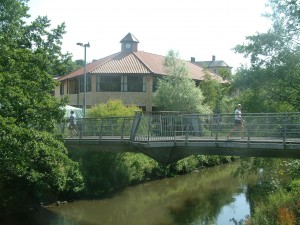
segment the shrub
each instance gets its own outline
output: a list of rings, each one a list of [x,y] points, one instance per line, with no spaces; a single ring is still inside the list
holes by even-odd
[[[281,189],[275,193],[270,194],[265,201],[259,203],[255,209],[254,213],[251,218],[251,225],[262,225],[260,224],[269,225],[279,224],[282,225],[292,225],[296,224],[295,219],[295,214],[297,209],[295,203],[296,195],[292,192],[288,192],[285,190]]]
[[[87,113],[87,117],[94,118],[104,117],[119,116],[134,116],[135,112],[136,111],[140,111],[140,110],[137,106],[133,105],[127,106],[124,105],[121,100],[116,100],[111,100],[107,101],[107,103],[97,105],[91,108]]]

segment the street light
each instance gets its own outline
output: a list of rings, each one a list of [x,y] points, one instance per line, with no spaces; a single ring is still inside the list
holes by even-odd
[[[86,76],[86,48],[91,46],[90,45],[89,43],[85,44],[81,43],[78,43],[76,44],[82,47],[84,47],[84,90],[83,105],[83,117],[85,117],[86,113],[86,83],[87,85]]]

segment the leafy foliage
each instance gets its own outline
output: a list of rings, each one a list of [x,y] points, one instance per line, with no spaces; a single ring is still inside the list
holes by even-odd
[[[241,176],[247,176],[253,173],[257,173],[258,177],[258,181],[255,188],[257,193],[260,193],[258,197],[252,199],[252,206],[254,210],[250,218],[250,224],[298,224],[294,221],[299,217],[300,208],[299,201],[299,170],[299,160],[266,159],[262,158],[252,158],[248,159],[243,159],[240,166],[236,172]]]
[[[64,99],[58,100],[50,94],[56,85],[51,74],[62,73],[66,70],[61,66],[63,56],[60,52],[61,39],[64,32],[64,24],[51,31],[46,30],[50,27],[49,19],[40,17],[27,26],[23,18],[28,18],[26,0],[16,0],[6,1],[0,1],[0,56],[0,83],[0,167],[1,171],[0,176],[0,208],[2,212],[20,209],[34,203],[53,201],[63,195],[70,197],[83,189],[82,177],[79,171],[78,164],[73,162],[69,159],[61,138],[55,134],[56,126],[63,118],[64,112],[59,108],[67,103]]]
[[[256,35],[248,36],[245,44],[236,46],[235,51],[242,54],[246,57],[250,57],[251,61],[251,68],[242,68],[237,74],[234,80],[234,91],[241,93],[239,99],[245,101],[244,106],[251,108],[251,112],[276,112],[299,111],[299,96],[300,92],[299,85],[300,64],[299,31],[298,27],[300,22],[299,11],[300,5],[298,1],[269,0],[269,5],[271,12],[265,15],[272,20],[274,26],[264,33],[257,33]]]
[[[212,78],[210,74],[206,73],[205,76],[204,80],[200,82],[200,88],[203,94],[204,98],[203,104],[207,105],[212,109],[215,114],[221,113],[230,113],[232,112],[232,108],[230,104],[228,104],[229,98],[227,97],[229,92],[229,83],[225,83],[223,84],[219,82],[219,81]],[[223,75],[225,79],[230,79],[230,73],[229,75],[227,71],[223,71]]]
[[[117,99],[115,100],[110,100],[106,102],[108,103],[103,103],[95,106],[88,111],[87,116],[91,118],[94,117],[98,118],[99,117],[119,116],[134,116],[136,110],[137,111],[141,111],[137,106],[133,105],[127,106],[123,105],[122,101]]]
[[[296,225],[297,223],[296,218],[297,212],[299,209],[295,202],[295,194],[291,192],[288,192],[284,190],[279,191],[271,194],[267,197],[266,201],[260,203],[258,207],[255,208],[255,212],[253,216],[251,216],[250,220],[250,224],[257,225],[263,224],[270,225],[277,224]]]
[[[158,85],[157,90],[154,94],[154,101],[159,110],[166,111],[181,111],[203,113],[209,113],[210,111],[209,107],[203,103],[204,101],[204,97],[200,89],[196,86],[194,81],[189,77],[188,72],[186,65],[182,61],[178,59],[178,54],[171,50],[168,55],[165,59],[164,64],[166,70],[169,75],[164,77],[158,81]]]

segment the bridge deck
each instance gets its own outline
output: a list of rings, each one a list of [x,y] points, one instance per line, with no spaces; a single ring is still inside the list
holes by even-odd
[[[80,121],[79,136],[65,139],[66,146],[70,149],[81,149],[97,151],[136,151],[141,152],[161,162],[168,163],[178,160],[192,154],[217,155],[240,156],[267,157],[279,157],[300,158],[300,113],[294,113],[292,114],[270,114],[244,115],[247,122],[244,128],[244,138],[236,137],[241,134],[238,131],[232,134],[237,136],[233,137],[228,140],[227,135],[232,126],[232,116],[220,115],[216,116],[208,115],[197,115],[177,114],[165,115],[157,114],[145,115],[141,114],[137,115],[133,118],[123,117],[113,117],[97,119],[84,119]]]

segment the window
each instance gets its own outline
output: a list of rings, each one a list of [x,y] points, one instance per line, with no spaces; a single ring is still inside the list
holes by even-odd
[[[68,80],[67,83],[67,93],[70,94],[77,94],[78,92],[78,79],[71,79],[73,80]]]
[[[86,77],[86,92],[90,92],[91,90],[91,77],[92,76],[88,75]],[[84,76],[80,77],[80,91],[81,93],[84,92]]]
[[[97,78],[96,91],[101,92],[101,91],[105,92],[120,92],[121,90],[121,76],[117,75],[117,76],[110,75],[112,76],[97,76]]]
[[[64,95],[64,83],[61,82],[60,87],[60,95]]]
[[[124,80],[123,87],[124,91],[133,92],[144,92],[146,91],[146,87],[145,76],[124,76]]]
[[[146,80],[145,76],[133,76],[109,75],[111,76],[108,75],[104,76],[97,76],[97,80],[96,89],[97,92],[144,92],[146,91]]]
[[[78,94],[79,89],[78,84],[78,79],[76,79],[75,82],[75,94]]]
[[[159,78],[157,76],[153,76],[153,81],[152,92],[155,92],[157,89],[158,82]]]

